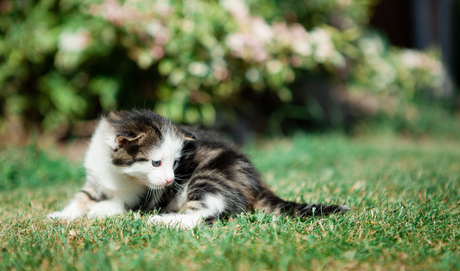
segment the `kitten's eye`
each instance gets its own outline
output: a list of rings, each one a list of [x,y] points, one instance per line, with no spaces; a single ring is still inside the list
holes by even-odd
[[[162,163],[161,164],[161,160],[155,161],[153,159],[152,164],[154,167],[160,167]]]
[[[178,167],[179,163],[178,159],[177,161],[176,159],[174,162],[173,168],[176,169]]]

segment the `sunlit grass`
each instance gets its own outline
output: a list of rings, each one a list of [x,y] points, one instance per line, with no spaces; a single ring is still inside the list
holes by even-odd
[[[280,217],[259,213],[243,214],[229,220],[219,221],[211,227],[201,227],[188,232],[148,225],[145,214],[133,213],[102,220],[84,220],[71,223],[59,223],[44,219],[47,213],[62,208],[84,181],[84,170],[60,157],[53,158],[33,148],[5,150],[0,153],[0,219],[2,226],[0,232],[0,269],[37,269],[56,270],[91,269],[206,270],[291,269],[335,270],[358,269],[372,270],[381,269],[387,270],[414,269],[451,270],[460,269],[460,142],[438,142],[426,140],[422,142],[404,141],[394,137],[378,139],[364,138],[352,139],[340,136],[298,136],[291,139],[270,140],[246,149],[249,155],[274,191],[285,199],[308,202],[319,202],[350,205],[350,213],[322,218],[318,217],[305,220]]]

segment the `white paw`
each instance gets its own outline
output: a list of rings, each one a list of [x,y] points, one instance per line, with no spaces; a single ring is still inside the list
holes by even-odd
[[[51,213],[47,216],[47,218],[57,220],[63,220],[72,221],[76,219],[82,215],[78,206],[75,202],[71,202],[70,204],[65,207],[62,211],[58,211]]]
[[[58,219],[62,218],[62,212],[55,211],[57,212],[53,212],[47,215],[46,217],[50,219]]]
[[[95,218],[101,218],[123,213],[125,210],[123,206],[116,202],[112,201],[103,201],[99,202],[93,206],[88,213],[88,217]]]
[[[177,227],[181,229],[186,230],[191,229],[198,225],[202,220],[203,219],[199,216],[180,214],[164,214],[162,215],[156,215],[149,217],[149,221],[153,224],[158,225],[164,225],[173,228]]]
[[[76,213],[68,212],[60,211],[62,212],[57,211],[49,214],[47,216],[48,219],[59,220],[73,221],[73,220],[77,219],[80,215],[80,213]]]

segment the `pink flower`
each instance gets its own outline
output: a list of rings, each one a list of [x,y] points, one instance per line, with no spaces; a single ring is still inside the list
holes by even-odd
[[[155,45],[157,46],[153,46],[150,51],[152,57],[157,60],[162,58],[164,55],[164,50],[161,46]]]
[[[120,26],[127,21],[133,21],[137,18],[139,18],[139,14],[138,14],[137,10],[130,6],[125,4],[126,5],[121,6],[117,0],[105,0],[103,4],[104,10],[104,18],[109,21],[113,23],[115,25]]]

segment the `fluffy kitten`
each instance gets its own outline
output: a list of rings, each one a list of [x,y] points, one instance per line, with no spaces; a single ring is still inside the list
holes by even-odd
[[[155,224],[177,225],[183,228],[191,228],[203,222],[210,223],[216,219],[256,209],[293,216],[305,217],[314,215],[325,215],[337,212],[343,213],[349,210],[346,206],[311,204],[301,204],[282,200],[273,193],[261,179],[260,175],[248,159],[237,148],[221,139],[213,133],[198,131],[190,127],[177,126],[165,118],[149,111],[134,111],[130,112],[113,112],[101,119],[93,136],[84,163],[87,175],[86,183],[69,204],[62,211],[49,214],[50,218],[73,220],[84,215],[91,217],[104,217],[123,213],[129,210],[147,210],[158,209],[162,212],[149,218]]]

